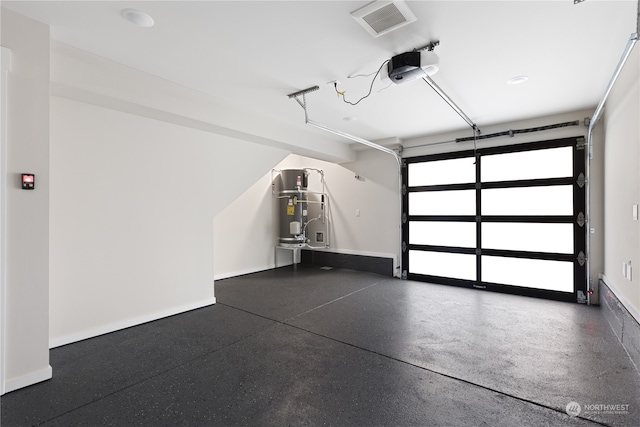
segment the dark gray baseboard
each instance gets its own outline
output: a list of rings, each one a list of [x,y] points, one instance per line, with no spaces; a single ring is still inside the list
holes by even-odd
[[[640,374],[640,325],[637,320],[633,317],[607,285],[605,281],[600,280],[600,304],[604,315],[617,337],[629,355],[639,374]]]
[[[343,268],[374,273],[383,275],[393,277],[393,259],[389,258],[359,255],[347,254],[313,250],[303,250],[301,256],[301,264],[312,266],[327,266],[337,268]]]

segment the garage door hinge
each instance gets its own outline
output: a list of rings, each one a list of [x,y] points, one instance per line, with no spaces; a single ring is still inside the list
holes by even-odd
[[[576,148],[579,150],[583,150],[586,146],[586,140],[583,138],[579,138],[578,140],[577,138]]]
[[[577,260],[579,264],[581,267],[585,265],[587,259],[583,251],[580,251],[580,252],[577,257]]]
[[[582,290],[578,290],[577,293],[577,302],[580,303],[586,304],[587,303],[587,299],[585,294]]]
[[[580,173],[576,182],[579,187],[582,188],[585,186],[586,182],[587,182],[584,174],[582,173]]]
[[[576,221],[579,226],[582,227],[584,226],[586,221],[585,216],[583,212],[580,212],[577,217]]]

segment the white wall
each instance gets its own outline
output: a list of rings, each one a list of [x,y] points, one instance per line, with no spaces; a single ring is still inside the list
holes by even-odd
[[[329,250],[334,252],[376,256],[394,259],[394,273],[400,274],[399,264],[401,238],[400,217],[400,173],[396,159],[389,154],[374,150],[366,150],[358,153],[358,161],[339,165],[318,161],[309,161],[307,167],[315,167],[325,171],[326,188],[330,202],[330,220],[331,246]],[[312,232],[316,228],[310,227]],[[355,215],[359,210],[359,216]]]
[[[51,135],[51,236],[50,334],[52,347],[171,314],[214,303],[213,268],[213,217],[228,203],[285,156],[286,152],[193,129],[52,96]]]
[[[5,337],[3,352],[4,366],[2,392],[7,392],[51,377],[48,348],[49,220],[49,30],[47,26],[2,8],[1,25],[1,45],[11,50],[12,62],[8,78],[7,131],[6,161],[6,175],[2,177],[6,190],[6,239],[5,298],[3,302]],[[36,177],[36,189],[27,191],[20,188],[20,173],[34,173]]]
[[[273,174],[269,170],[245,192],[216,215],[214,219],[214,271],[216,280],[269,269],[275,266],[276,246],[278,235],[278,204],[272,193],[271,179]],[[274,169],[300,168],[301,156],[291,154],[272,168]],[[278,249],[278,266],[288,265],[292,263],[292,252]]]
[[[604,203],[605,215],[605,259],[604,278],[611,289],[636,319],[640,322],[640,286],[638,285],[640,277],[640,226],[638,221],[632,219],[632,206],[640,202],[640,49],[636,45],[621,73],[605,105],[604,121],[605,125],[605,199]],[[632,280],[628,280],[622,273],[622,265],[626,262],[632,262]]]

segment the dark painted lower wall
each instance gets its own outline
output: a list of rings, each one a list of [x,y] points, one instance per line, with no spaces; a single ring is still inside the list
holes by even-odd
[[[380,274],[393,277],[393,259],[388,258],[336,253],[332,252],[308,250],[303,250],[301,256],[301,264],[311,266],[327,266],[337,268],[343,268]]]
[[[630,314],[603,280],[600,280],[600,305],[607,320],[612,328],[614,333],[618,338],[629,355],[634,364],[637,371],[640,375],[640,325],[636,319]]]

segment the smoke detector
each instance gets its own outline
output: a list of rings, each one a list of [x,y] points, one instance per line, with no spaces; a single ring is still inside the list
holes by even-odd
[[[404,1],[374,1],[351,13],[351,16],[374,37],[378,37],[389,32],[397,29],[412,22],[416,21],[416,17],[408,7]]]

